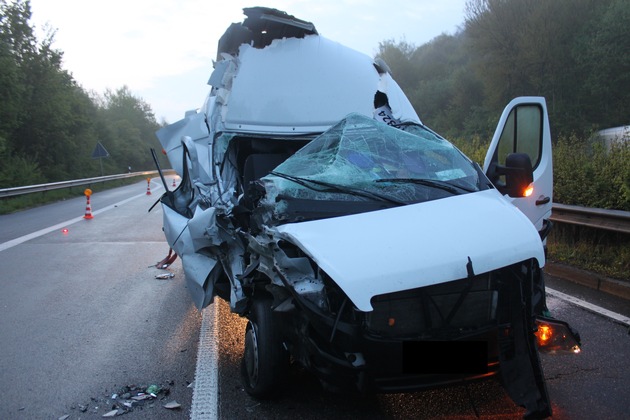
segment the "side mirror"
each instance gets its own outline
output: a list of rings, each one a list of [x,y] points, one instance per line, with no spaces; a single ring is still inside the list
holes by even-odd
[[[506,158],[506,167],[507,171],[506,176],[506,184],[507,192],[510,197],[523,197],[531,195],[531,191],[528,192],[530,185],[533,181],[533,171],[530,156],[524,153],[511,153]]]
[[[507,155],[505,166],[497,165],[493,168],[495,176],[497,180],[504,175],[505,183],[497,182],[495,184],[497,188],[502,194],[506,194],[512,197],[525,197],[531,195],[532,191],[533,171],[530,157],[525,153],[511,153]]]

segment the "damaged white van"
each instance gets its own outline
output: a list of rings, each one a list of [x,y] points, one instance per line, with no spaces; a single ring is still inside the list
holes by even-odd
[[[210,94],[202,108],[156,133],[182,183],[161,197],[165,237],[181,260],[191,295],[199,310],[212,303],[215,296],[229,302],[231,310],[248,319],[242,363],[243,386],[250,395],[262,398],[279,394],[290,362],[299,363],[332,389],[351,389],[367,392],[404,392],[500,374],[508,394],[532,416],[545,417],[552,412],[537,351],[543,349],[579,351],[579,337],[566,323],[547,317],[543,271],[552,200],[551,138],[544,97],[524,97],[513,100],[503,112],[483,169],[442,137],[423,124],[385,64],[320,36],[312,24],[271,8],[244,8],[245,20],[229,27],[219,42],[218,57],[209,80]]]

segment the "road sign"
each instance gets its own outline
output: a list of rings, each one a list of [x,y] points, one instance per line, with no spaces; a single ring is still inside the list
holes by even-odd
[[[97,144],[92,154],[92,158],[94,159],[98,158],[109,157],[109,154],[102,144],[98,141]]]

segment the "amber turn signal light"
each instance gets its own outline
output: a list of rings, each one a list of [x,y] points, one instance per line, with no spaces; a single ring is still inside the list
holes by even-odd
[[[576,354],[581,352],[580,345],[580,336],[572,330],[566,322],[544,317],[536,317],[536,331],[534,332],[538,346],[539,351],[554,353],[559,352],[572,353]]]

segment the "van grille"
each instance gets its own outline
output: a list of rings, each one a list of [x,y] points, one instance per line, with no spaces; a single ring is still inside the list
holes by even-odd
[[[373,311],[366,314],[366,328],[371,333],[382,337],[435,338],[449,339],[495,324],[498,291],[491,286],[491,281],[489,275],[481,275],[473,278],[455,281],[427,287],[376,296],[372,298]]]

